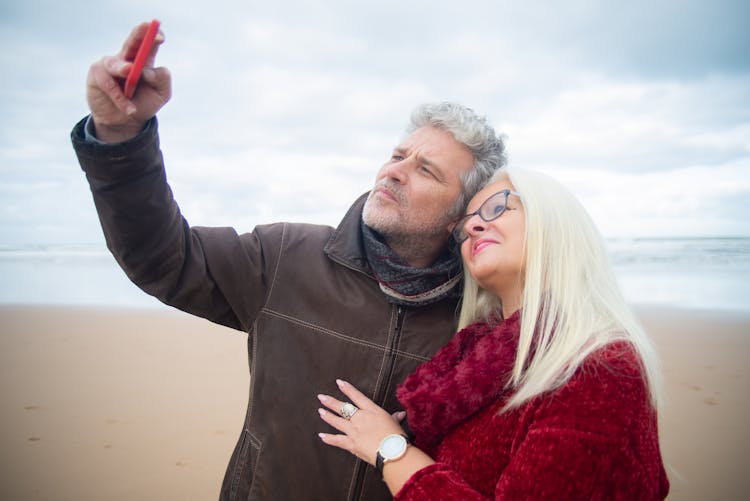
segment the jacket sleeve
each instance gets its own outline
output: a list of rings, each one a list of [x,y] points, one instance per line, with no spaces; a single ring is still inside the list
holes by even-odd
[[[129,278],[144,291],[165,303],[232,328],[248,331],[264,300],[266,277],[265,273],[266,251],[260,234],[266,232],[271,240],[275,232],[283,231],[281,225],[267,227],[249,234],[239,235],[231,228],[192,228],[182,216],[168,184],[158,140],[157,123],[155,117],[140,135],[127,142],[110,145],[87,140],[84,131],[86,118],[76,125],[71,134],[72,143],[82,169],[88,180],[108,248]]]
[[[415,473],[396,496],[399,501],[426,499],[435,500],[463,499],[468,500],[493,499],[502,500],[663,499],[669,489],[659,453],[655,414],[649,403],[644,383],[636,370],[612,370],[599,366],[583,371],[562,388],[519,410],[518,433],[514,440],[508,464],[499,475],[493,494],[487,497],[473,489],[469,482],[446,464],[437,463]],[[494,440],[490,435],[482,437],[472,436],[463,441],[467,449],[452,453],[471,455],[471,443]]]

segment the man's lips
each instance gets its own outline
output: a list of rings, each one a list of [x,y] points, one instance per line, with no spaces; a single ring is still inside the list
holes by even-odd
[[[497,241],[490,239],[481,239],[475,242],[472,247],[472,255],[476,255],[486,248],[490,246],[498,243]]]
[[[398,202],[398,198],[394,195],[394,193],[387,189],[383,187],[378,187],[376,190],[376,194],[380,196],[395,202]]]

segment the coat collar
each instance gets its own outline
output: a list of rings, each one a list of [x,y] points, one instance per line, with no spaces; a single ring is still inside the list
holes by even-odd
[[[453,428],[477,412],[496,401],[506,393],[506,385],[509,380],[516,354],[520,324],[520,310],[499,324],[475,323],[462,330],[429,361],[421,365],[397,390],[397,397],[407,412],[408,426],[414,433],[417,446],[429,449],[435,445]]]
[[[360,227],[360,223],[365,202],[369,192],[359,197],[350,208],[324,247],[324,252],[333,260],[356,271],[372,275],[365,253],[363,239]]]

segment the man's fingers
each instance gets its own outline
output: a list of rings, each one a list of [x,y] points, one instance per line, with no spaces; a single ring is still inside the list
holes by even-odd
[[[122,59],[129,61],[133,61],[148,30],[151,22],[144,22],[135,27],[125,41],[119,54]],[[154,39],[153,45],[145,61],[145,66],[153,67],[158,50],[160,46],[165,40],[165,34],[159,29]]]
[[[170,87],[171,75],[168,69],[164,67],[153,68],[151,67],[144,67],[141,76],[142,81],[154,88],[158,90],[163,89],[167,89]]]
[[[145,22],[135,26],[123,44],[122,48],[119,55],[124,59],[129,61],[133,60],[148,29],[150,22]]]
[[[101,60],[101,64],[104,66],[105,70],[113,76],[120,78],[126,78],[133,64],[118,57],[106,56]]]
[[[159,48],[161,44],[165,42],[165,37],[162,31],[160,29],[155,37],[153,45],[146,60],[145,65],[147,67],[153,67],[155,63],[155,59]]]
[[[131,101],[126,98],[118,81],[103,65],[92,65],[91,72],[94,86],[101,90],[118,109],[123,113],[127,115],[132,115],[136,110],[135,106]]]

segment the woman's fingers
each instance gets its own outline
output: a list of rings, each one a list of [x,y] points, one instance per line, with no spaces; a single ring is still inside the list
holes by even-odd
[[[346,435],[339,434],[319,433],[318,436],[324,443],[328,445],[337,447],[347,451],[353,454],[353,443],[351,439]]]
[[[353,405],[358,409],[373,409],[378,408],[375,403],[358,390],[351,384],[341,380],[336,380],[337,384],[346,397],[348,397],[349,401],[341,400],[328,395],[318,395],[319,400],[329,409],[339,415],[342,415],[343,406],[349,403]]]
[[[383,437],[395,433],[404,433],[399,423],[405,413],[402,411],[391,414],[378,406],[353,386],[343,381],[337,380],[337,384],[350,402],[327,395],[318,395],[318,399],[324,407],[319,409],[319,413],[322,420],[342,434],[322,433],[318,435],[324,443],[341,448],[348,451],[371,464],[375,463],[375,454]],[[358,409],[347,418],[342,417],[342,410],[347,403],[354,405]]]
[[[375,403],[351,384],[345,381],[338,379],[336,381],[338,388],[349,398],[350,398],[353,404],[360,408],[370,408],[377,405]]]
[[[348,420],[341,416],[341,412],[344,402],[341,401],[333,397],[326,395],[318,395],[319,401],[329,410],[320,409],[319,412],[323,420],[340,431],[344,431],[343,429]]]

